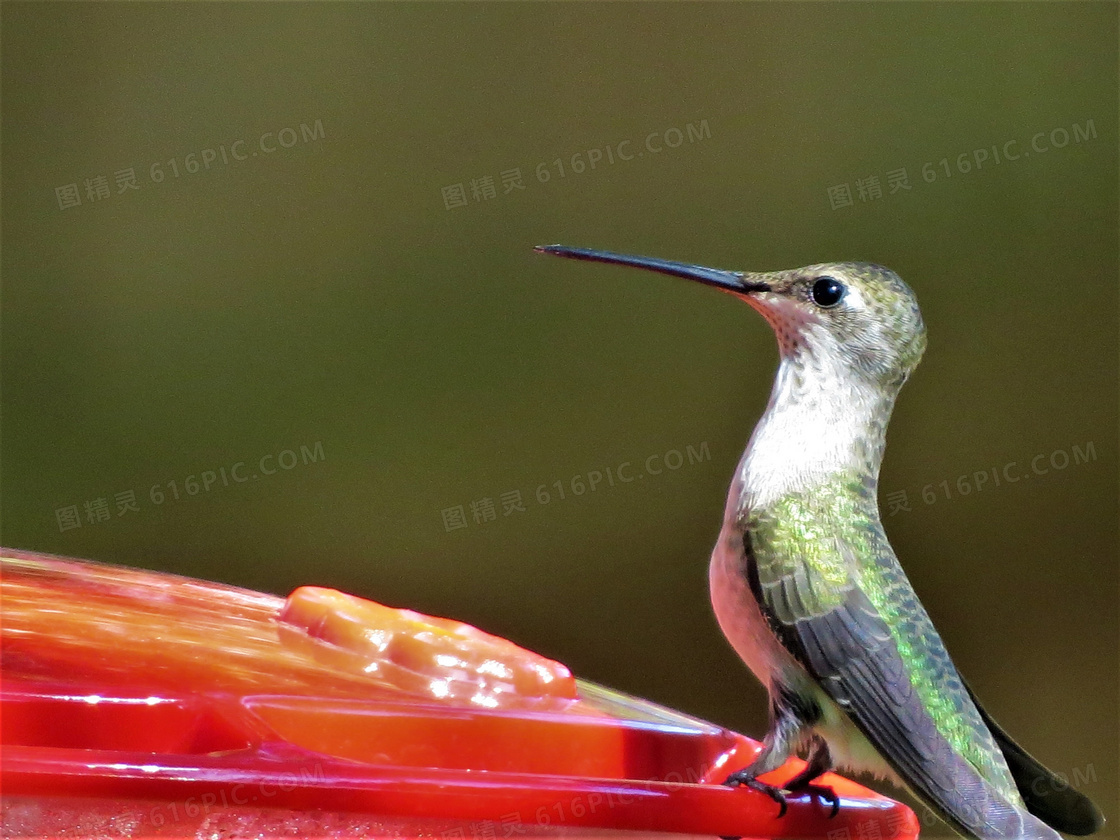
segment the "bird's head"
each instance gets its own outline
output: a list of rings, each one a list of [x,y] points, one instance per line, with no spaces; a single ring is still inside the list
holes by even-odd
[[[821,264],[791,270],[765,273],[729,271],[645,257],[553,245],[537,247],[536,251],[577,259],[626,265],[694,280],[740,297],[761,313],[774,329],[783,358],[840,375],[851,375],[866,384],[891,389],[899,388],[919,362],[926,344],[925,329],[914,293],[893,271],[874,264],[852,262]]]

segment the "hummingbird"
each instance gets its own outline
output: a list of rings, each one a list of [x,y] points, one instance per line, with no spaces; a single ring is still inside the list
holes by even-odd
[[[905,787],[962,836],[987,840],[1010,838],[1058,840],[1057,832],[1090,835],[1103,825],[1103,815],[1086,796],[1070,787],[1017,744],[984,709],[957,669],[886,538],[876,498],[887,425],[897,396],[926,349],[926,331],[914,293],[892,270],[871,263],[839,262],[766,273],[722,270],[660,259],[548,244],[535,250],[567,258],[630,266],[696,281],[740,298],[766,318],[777,337],[780,359],[769,403],[752,434],[732,480],[721,529],[709,566],[710,595],[718,624],[736,652],[769,692],[769,727],[756,758],[724,783],[757,789],[777,801],[784,816],[787,794],[807,792],[829,802],[835,817],[840,799],[816,779],[831,769],[870,773]],[[797,753],[806,758],[806,767],[781,788],[758,780]]]

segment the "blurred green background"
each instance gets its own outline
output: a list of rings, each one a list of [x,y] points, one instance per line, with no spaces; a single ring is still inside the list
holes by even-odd
[[[918,292],[931,342],[895,413],[880,489],[911,508],[884,516],[891,539],[960,667],[996,717],[1034,753],[1095,796],[1116,829],[1118,785],[1118,402],[1117,5],[1113,4],[204,4],[3,4],[3,544],[164,570],[278,592],[312,582],[476,624],[567,663],[576,673],[760,737],[766,726],[766,696],[721,637],[708,605],[706,567],[732,470],[768,395],[777,356],[772,333],[757,315],[724,295],[664,277],[534,256],[532,245],[556,241],[738,268],[774,269],[847,258],[890,265]]]

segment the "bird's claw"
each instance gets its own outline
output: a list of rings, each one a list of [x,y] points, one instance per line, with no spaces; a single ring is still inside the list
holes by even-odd
[[[787,811],[786,791],[776,786],[760,781],[745,771],[733,772],[722,784],[731,787],[742,785],[765,794],[780,805],[778,818],[783,817]]]
[[[829,819],[835,818],[839,812],[840,802],[839,795],[830,787],[821,785],[807,784],[802,787],[797,787],[797,792],[804,791],[817,796],[822,800],[831,804],[831,810],[829,815]]]
[[[829,819],[835,818],[839,812],[840,800],[838,795],[831,787],[808,783],[800,784],[786,789],[762,782],[744,770],[732,774],[724,781],[724,785],[732,787],[742,785],[765,794],[780,805],[778,818],[784,817],[788,809],[787,795],[791,793],[799,793],[803,791],[816,796],[831,805]]]

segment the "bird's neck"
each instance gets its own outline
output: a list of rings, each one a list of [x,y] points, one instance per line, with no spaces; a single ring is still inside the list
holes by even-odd
[[[739,500],[728,500],[742,510],[759,510],[792,493],[811,492],[814,488],[834,484],[838,478],[862,484],[873,500],[885,443],[886,428],[898,389],[887,390],[853,376],[830,357],[803,353],[783,355],[766,412],[758,422],[736,474]]]

